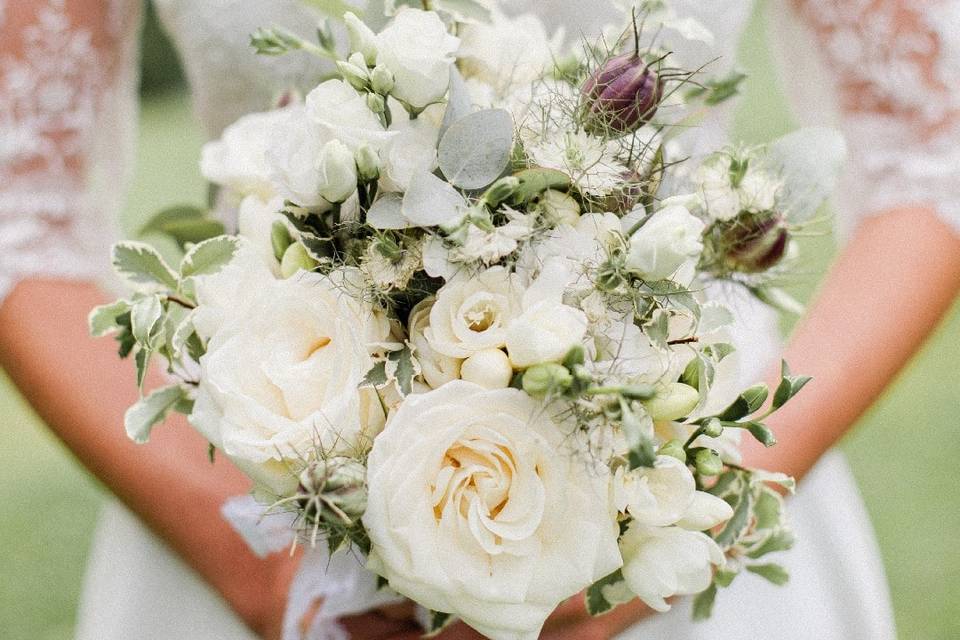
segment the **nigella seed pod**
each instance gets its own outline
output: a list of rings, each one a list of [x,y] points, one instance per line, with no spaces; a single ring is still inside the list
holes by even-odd
[[[635,131],[648,122],[655,114],[663,95],[663,81],[637,53],[630,53],[611,58],[589,78],[582,88],[582,93],[585,103],[585,128],[589,133],[600,135],[612,133],[622,135]]]
[[[746,211],[733,220],[728,222],[720,237],[724,265],[728,270],[746,273],[756,273],[766,271],[780,262],[786,253],[789,241],[789,233],[782,215],[772,212],[750,213]]]

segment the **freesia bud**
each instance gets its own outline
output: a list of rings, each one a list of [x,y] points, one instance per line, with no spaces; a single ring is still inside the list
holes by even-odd
[[[363,91],[368,88],[369,78],[368,74],[365,68],[359,67],[349,62],[337,61],[336,64],[344,80],[354,88],[359,91]]]
[[[303,245],[298,242],[294,242],[288,246],[283,255],[281,262],[281,274],[283,278],[289,278],[299,272],[301,269],[305,271],[311,271],[317,266],[317,262],[309,255]]]
[[[369,93],[367,96],[367,106],[372,112],[379,115],[386,111],[386,103],[384,97],[376,93]]]
[[[516,177],[508,176],[499,179],[491,185],[483,195],[483,200],[487,206],[494,208],[512,196],[518,188],[520,183]]]
[[[278,220],[271,225],[271,244],[274,256],[278,261],[282,260],[284,254],[293,241],[286,224],[282,221]]]
[[[473,354],[462,363],[461,370],[461,378],[466,381],[474,383],[488,389],[496,389],[507,388],[510,384],[513,374],[513,368],[507,355],[501,349],[486,349]]]
[[[670,440],[661,447],[658,451],[658,455],[665,456],[669,456],[677,459],[685,463],[687,459],[687,457],[683,447],[683,443],[678,440]]]
[[[575,225],[580,217],[581,209],[579,204],[573,197],[566,193],[552,189],[548,189],[541,196],[539,202],[540,212],[551,222],[555,224],[560,224]]]
[[[350,48],[351,51],[361,53],[367,66],[372,66],[376,64],[377,52],[377,41],[376,36],[370,28],[351,12],[344,14],[344,20],[347,29]]]
[[[582,88],[582,94],[585,101],[585,127],[588,132],[598,135],[612,133],[621,135],[636,131],[653,117],[663,96],[663,81],[637,53],[630,53],[611,58],[589,78]]]
[[[698,473],[704,476],[715,476],[720,474],[723,468],[723,464],[718,454],[713,450],[704,448],[697,451],[694,456],[694,463]]]
[[[670,383],[658,388],[655,396],[644,403],[646,410],[655,422],[673,421],[688,415],[699,404],[699,392],[694,388],[682,383]]]
[[[379,177],[380,171],[380,158],[376,151],[366,142],[362,142],[359,146],[356,153],[356,162],[358,173],[361,179],[367,182],[374,181]]]
[[[540,398],[552,393],[561,393],[567,390],[573,382],[573,377],[567,368],[557,363],[543,363],[531,367],[524,372],[522,380],[523,390],[531,396],[536,398]]]
[[[385,65],[377,65],[370,74],[370,82],[374,92],[384,96],[388,95],[393,89],[395,85],[395,79],[393,74]]]

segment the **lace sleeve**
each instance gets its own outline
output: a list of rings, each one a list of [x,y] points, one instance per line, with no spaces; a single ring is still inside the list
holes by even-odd
[[[0,0],[0,300],[19,279],[35,275],[99,280],[108,261],[108,247],[118,234],[116,220],[133,166],[132,154],[136,121],[136,45],[140,3],[135,0],[42,0],[29,2]]]
[[[960,0],[845,0],[837,2],[793,0],[794,9],[814,38],[822,63],[820,77],[806,77],[806,84],[829,85],[838,107],[838,122],[848,141],[849,165],[840,190],[842,221],[847,231],[866,216],[911,204],[931,207],[960,233]]]

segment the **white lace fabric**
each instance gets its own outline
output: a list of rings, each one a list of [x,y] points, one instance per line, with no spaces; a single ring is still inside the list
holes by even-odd
[[[115,224],[132,168],[132,150],[136,108],[136,33],[139,23],[139,3],[119,0],[101,2],[58,0],[6,3],[0,0],[0,299],[22,277],[35,276],[99,279],[104,275],[108,248],[117,236]]]
[[[865,217],[905,206],[923,206],[933,209],[960,234],[960,0],[846,0],[842,2],[794,0],[796,10],[813,32],[822,55],[824,78],[805,78],[809,82],[825,82],[832,86],[839,109],[839,123],[849,145],[848,169],[839,192],[847,230]]]

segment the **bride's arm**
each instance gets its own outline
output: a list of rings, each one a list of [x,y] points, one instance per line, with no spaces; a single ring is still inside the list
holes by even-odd
[[[212,466],[207,458],[205,441],[178,416],[155,430],[149,446],[136,446],[123,434],[123,412],[137,399],[131,362],[118,362],[115,346],[111,340],[92,340],[87,333],[85,318],[92,307],[107,300],[94,285],[60,280],[27,279],[19,283],[0,307],[0,363],[33,407],[79,460],[225,598],[230,605],[251,628],[266,638],[278,638],[289,583],[295,569],[295,560],[282,553],[261,561],[250,552],[245,543],[218,514],[225,498],[247,492],[250,483],[223,459]],[[149,384],[161,383],[156,374]]]

